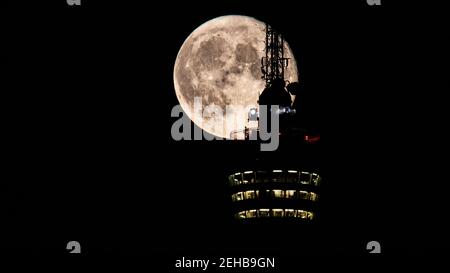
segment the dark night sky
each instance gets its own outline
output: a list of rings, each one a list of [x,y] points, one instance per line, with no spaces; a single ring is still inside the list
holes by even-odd
[[[392,6],[384,1],[382,7],[369,7],[364,1],[305,4],[277,9],[252,1],[227,1],[213,4],[185,3],[171,7],[110,1],[84,1],[83,6],[70,8],[62,1],[58,4],[19,3],[11,11],[10,36],[7,53],[11,72],[6,119],[11,127],[6,180],[7,242],[18,250],[28,247],[55,254],[63,251],[67,240],[80,240],[94,253],[109,251],[128,253],[193,253],[229,249],[233,252],[242,249],[231,244],[239,228],[229,218],[228,201],[222,179],[223,170],[233,163],[234,158],[248,156],[227,142],[175,142],[170,139],[171,107],[177,103],[173,88],[172,71],[177,52],[184,40],[197,26],[214,17],[230,14],[248,15],[270,23],[283,33],[296,55],[301,79],[317,112],[315,122],[321,130],[326,151],[323,162],[325,177],[322,220],[316,231],[323,239],[319,253],[361,253],[367,240],[380,240],[391,253],[424,253],[437,251],[446,236],[443,191],[446,149],[444,144],[446,123],[444,92],[448,87],[448,47],[444,43],[444,13],[430,6]]]

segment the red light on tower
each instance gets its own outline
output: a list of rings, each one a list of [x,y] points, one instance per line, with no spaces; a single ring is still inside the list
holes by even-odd
[[[308,135],[304,135],[304,138],[305,142],[310,143],[315,143],[319,141],[320,139],[320,135],[316,135],[312,136]]]

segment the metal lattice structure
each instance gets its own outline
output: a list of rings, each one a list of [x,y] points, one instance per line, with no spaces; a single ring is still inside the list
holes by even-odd
[[[266,24],[266,30],[265,53],[265,57],[262,57],[261,62],[261,70],[263,75],[262,77],[266,82],[266,87],[270,86],[273,80],[278,79],[284,79],[284,72],[288,65],[288,58],[284,58],[284,40],[282,36],[268,24]]]

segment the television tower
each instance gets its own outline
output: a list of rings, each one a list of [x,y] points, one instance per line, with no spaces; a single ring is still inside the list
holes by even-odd
[[[259,98],[258,105],[276,105],[280,107],[278,113],[280,120],[280,145],[276,151],[268,152],[256,150],[254,155],[248,156],[229,170],[227,178],[229,186],[234,218],[242,221],[289,219],[302,222],[310,222],[316,220],[319,196],[319,186],[322,179],[319,168],[320,152],[320,135],[302,127],[296,115],[298,111],[292,108],[291,94],[298,94],[299,83],[289,84],[286,88],[284,74],[285,70],[289,63],[289,59],[284,56],[284,38],[268,24],[266,24],[265,55],[261,60],[262,79],[266,81],[266,86]],[[253,134],[259,135],[259,116],[258,109],[252,108],[248,114],[249,125],[245,130],[245,139],[249,140]]]

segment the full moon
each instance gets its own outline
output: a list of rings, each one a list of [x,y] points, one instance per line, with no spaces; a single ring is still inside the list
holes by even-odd
[[[265,89],[265,82],[262,77],[261,66],[261,59],[265,54],[265,23],[259,21],[254,18],[245,16],[230,15],[216,18],[206,22],[193,31],[184,42],[179,51],[175,62],[173,75],[175,91],[179,102],[183,110],[194,123],[205,131],[215,136],[226,138],[230,138],[230,134],[235,131],[243,130],[247,124],[248,112],[251,108],[256,108],[259,95]],[[291,82],[298,81],[297,65],[293,53],[285,40],[285,57],[289,58],[289,64],[285,71],[285,79]],[[214,114],[202,117],[194,111],[194,102],[196,97],[201,99],[202,112],[207,105],[223,110],[223,118],[216,118]]]

